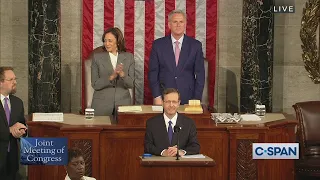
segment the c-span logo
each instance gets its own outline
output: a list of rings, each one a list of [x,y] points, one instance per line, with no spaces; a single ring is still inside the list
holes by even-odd
[[[252,158],[255,159],[299,159],[299,143],[253,143],[252,146]]]

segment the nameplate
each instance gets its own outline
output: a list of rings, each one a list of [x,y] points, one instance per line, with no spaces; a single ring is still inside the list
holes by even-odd
[[[140,106],[119,106],[118,108],[118,112],[141,112],[142,111],[142,107]]]
[[[63,122],[63,113],[33,113],[32,121],[42,121],[57,122]]]
[[[163,106],[152,106],[152,111],[164,112],[163,111]]]

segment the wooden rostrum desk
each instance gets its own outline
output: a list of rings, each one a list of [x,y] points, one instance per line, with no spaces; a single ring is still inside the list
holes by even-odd
[[[34,137],[67,137],[69,140],[69,147],[79,147],[84,151],[86,164],[86,175],[94,177],[98,180],[116,180],[114,179],[132,180],[139,179],[144,172],[136,158],[143,154],[144,147],[145,121],[151,115],[143,112],[134,114],[118,113],[117,121],[112,118],[102,116],[100,117],[96,116],[93,121],[85,120],[83,115],[68,114],[64,114],[64,122],[60,123],[52,122],[33,122],[30,118],[27,123],[29,127],[29,136]],[[295,119],[290,119],[286,118],[281,114],[267,114],[262,121],[254,122],[241,122],[237,124],[216,124],[211,120],[209,111],[202,114],[186,114],[194,119],[197,125],[198,137],[201,148],[199,152],[213,158],[215,162],[215,166],[211,167],[210,175],[207,179],[227,180],[244,179],[248,180],[252,179],[267,180],[294,179],[294,160],[252,160],[252,142],[295,142],[295,127],[297,123]],[[28,172],[29,180],[50,179],[59,180],[63,179],[66,174],[63,166],[29,166]],[[120,121],[122,125],[114,123]],[[127,120],[129,125],[124,125]]]
[[[140,156],[138,160],[140,164],[140,168],[142,168],[142,173],[140,173],[140,179],[155,180],[171,179],[174,180],[182,180],[193,179],[198,180],[207,179],[211,179],[213,171],[213,167],[215,166],[215,162],[212,158],[205,156],[205,158],[180,158],[180,160],[176,160],[176,157],[165,157],[155,156],[144,158]]]

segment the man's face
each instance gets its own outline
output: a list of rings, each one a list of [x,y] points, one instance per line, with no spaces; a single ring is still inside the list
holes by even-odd
[[[13,71],[11,70],[7,70],[5,71],[4,72],[4,78],[0,83],[1,88],[1,92],[5,95],[13,94],[16,93],[16,86],[17,82],[16,81],[16,77]]]
[[[74,158],[72,158],[72,160],[68,163],[67,167],[67,171],[68,175],[71,179],[79,179],[83,177],[85,173],[85,162],[82,156]]]
[[[171,31],[171,33],[174,35],[172,36],[177,36],[179,37],[183,35],[186,27],[186,20],[183,14],[177,13],[176,13],[171,16],[171,19],[169,19],[168,26]]]
[[[164,111],[166,114],[167,115],[175,115],[180,104],[179,96],[178,93],[171,93],[164,96],[164,101],[163,105]]]

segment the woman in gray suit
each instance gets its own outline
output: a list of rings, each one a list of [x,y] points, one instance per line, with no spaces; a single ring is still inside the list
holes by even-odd
[[[123,35],[120,29],[116,28],[110,28],[105,31],[102,37],[103,42],[105,51],[103,52],[98,52],[93,54],[91,69],[91,80],[94,91],[92,102],[92,107],[95,111],[95,115],[101,116],[102,115],[111,115],[114,113],[116,105],[131,105],[131,97],[129,89],[134,87],[134,59],[133,54],[126,52],[125,43]]]

